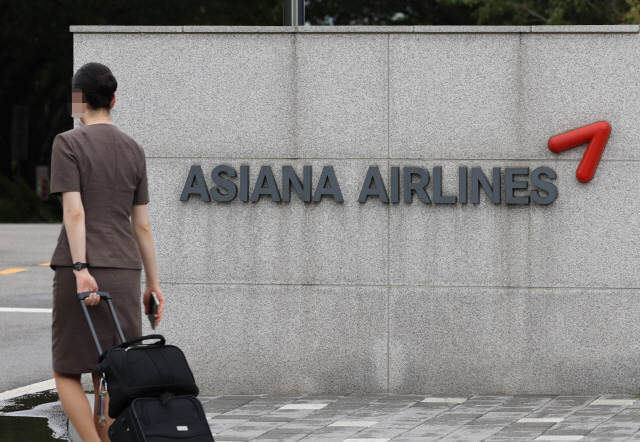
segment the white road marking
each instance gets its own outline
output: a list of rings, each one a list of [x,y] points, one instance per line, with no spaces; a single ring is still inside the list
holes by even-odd
[[[11,312],[20,313],[52,313],[52,309],[40,308],[16,308],[0,307],[0,313],[6,312],[11,313]]]
[[[10,399],[24,395],[39,392],[50,390],[56,388],[55,379],[52,379],[37,383],[11,390],[0,393],[0,400],[5,400]]]

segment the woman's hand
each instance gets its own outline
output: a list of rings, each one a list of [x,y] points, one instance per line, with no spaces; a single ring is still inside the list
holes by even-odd
[[[156,294],[159,304],[157,313],[154,315],[156,319],[155,323],[156,327],[162,319],[165,299],[160,288],[156,261],[155,252],[151,230],[151,225],[149,221],[147,204],[138,205],[134,204],[131,210],[131,219],[132,229],[138,245],[145,273],[146,288],[144,294],[143,301],[145,308],[145,313],[149,314],[152,303],[152,292]]]
[[[92,291],[98,291],[98,286],[94,278],[89,272],[87,268],[85,268],[79,271],[73,270],[76,276],[77,289],[77,293],[80,293]],[[95,293],[93,293],[83,300],[87,306],[93,306],[97,305],[100,301],[100,296]]]
[[[153,286],[147,286],[144,293],[143,299],[143,303],[145,307],[145,314],[149,314],[150,310],[153,300],[151,293],[155,293],[157,297],[159,302],[159,306],[157,311],[155,315],[156,321],[155,320],[156,327],[164,316],[163,312],[165,301],[164,297],[158,284]]]

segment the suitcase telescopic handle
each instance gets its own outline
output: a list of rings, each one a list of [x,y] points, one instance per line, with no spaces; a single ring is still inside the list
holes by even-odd
[[[99,295],[101,299],[105,299],[107,303],[121,342],[125,342],[125,338],[114,308],[110,294],[107,292],[94,291],[78,293],[77,296],[82,308],[99,355],[103,353],[94,327],[92,322],[86,305],[83,300],[91,294],[95,293]]]
[[[83,300],[89,296],[90,294],[94,293],[100,296],[101,299],[111,299],[110,295],[108,292],[98,291],[90,291],[86,292],[78,293],[77,296],[79,300]]]

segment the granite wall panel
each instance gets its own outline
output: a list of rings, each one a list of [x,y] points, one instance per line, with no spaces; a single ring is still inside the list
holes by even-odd
[[[388,35],[376,35],[312,34],[296,36],[296,47],[297,75],[295,79],[296,100],[297,144],[300,158],[383,158],[387,156],[388,122],[387,76],[388,72],[387,57]]]
[[[440,159],[527,158],[528,153],[521,152],[519,138],[521,125],[519,80],[520,34],[400,34],[390,35],[389,62],[389,154],[391,158]]]
[[[150,214],[158,240],[156,250],[164,281],[171,282],[274,284],[309,284],[386,285],[388,276],[388,208],[377,200],[362,204],[357,202],[369,163],[361,160],[305,161],[243,161],[224,159],[152,159],[148,161],[151,200]],[[324,195],[320,202],[305,203],[293,189],[290,202],[274,202],[271,196],[263,194],[257,202],[242,202],[239,195],[229,203],[205,202],[197,195],[192,195],[187,202],[179,200],[190,169],[193,164],[200,166],[209,187],[214,186],[210,176],[213,168],[224,163],[239,172],[242,165],[247,165],[251,176],[250,187],[252,194],[262,166],[270,166],[282,196],[282,166],[292,165],[298,177],[303,181],[303,166],[311,166],[313,190],[315,195],[324,166],[333,167],[344,201],[338,204],[331,195]],[[386,174],[386,161],[378,164],[382,172]],[[240,187],[240,176],[232,180]]]
[[[640,140],[640,129],[637,123],[637,105],[640,94],[640,60],[629,55],[640,51],[640,39],[637,34],[572,34],[552,35],[536,34],[523,39],[522,52],[522,92],[523,96],[522,113],[524,120],[522,138],[524,151],[530,154],[546,144],[548,137],[601,120],[608,121],[612,126],[611,135],[602,160],[636,161],[640,159],[640,151],[637,147]],[[562,153],[561,158],[582,158],[584,148]],[[543,150],[537,158],[552,157],[556,155]]]
[[[387,388],[387,346],[386,316],[387,288],[310,286],[299,285],[165,284],[164,289],[168,299],[165,322],[159,330],[166,336],[168,343],[179,345],[185,353],[201,391],[206,394],[212,393],[227,394],[317,392],[337,393],[352,392],[384,392]]]
[[[382,392],[440,394],[564,394],[635,393],[640,383],[636,318],[640,312],[640,227],[637,192],[640,133],[638,119],[640,27],[611,27],[241,27],[74,27],[74,70],[92,60],[109,65],[120,84],[111,120],[146,149],[150,186],[150,210],[161,280],[168,299],[166,320],[159,331],[184,348],[204,393]],[[195,197],[179,200],[191,166],[200,165],[209,189],[212,169],[220,164],[249,167],[252,191],[262,166],[270,166],[281,195],[282,166],[292,166],[300,178],[304,167],[311,166],[314,192],[324,166],[333,167],[345,201],[303,202],[295,193],[290,202],[276,202],[263,195],[259,201],[204,202]],[[442,168],[443,195],[459,197],[458,167],[502,168],[502,203],[494,204],[482,193],[479,203],[425,204],[419,201],[386,204],[372,196],[363,204],[357,201],[369,166],[378,166],[389,194],[392,168],[421,167],[432,174],[426,191],[433,201],[436,166]],[[593,181],[582,185],[574,173],[586,147],[554,155],[546,147],[550,136],[601,120],[611,123],[612,133]],[[559,197],[550,205],[513,205],[504,203],[505,167],[553,168]]]
[[[293,121],[294,104],[292,87],[294,45],[292,36],[284,34],[181,34],[167,34],[77,34],[74,39],[75,56],[74,68],[78,69],[84,62],[97,61],[109,66],[119,83],[113,112],[114,121],[144,147],[149,157],[216,157],[255,158],[287,157],[297,156]]]
[[[579,161],[488,161],[433,162],[390,162],[390,166],[399,165],[422,167],[432,172],[434,166],[443,167],[444,195],[458,196],[458,167],[480,167],[489,178],[494,167],[500,167],[502,172],[502,204],[493,204],[481,189],[479,204],[421,204],[415,195],[413,204],[401,204],[390,207],[390,285],[549,287],[602,287],[619,288],[640,287],[640,221],[636,215],[640,210],[636,197],[638,180],[633,162],[602,162],[592,182],[586,185],[578,182],[574,174]],[[543,166],[549,167],[557,173],[557,179],[548,181],[556,185],[558,198],[551,204],[541,205],[531,201],[529,205],[505,204],[504,169],[528,167],[530,171]],[[515,191],[517,196],[525,196],[535,189],[529,177],[522,175],[515,180],[527,182],[528,189]],[[429,183],[427,193],[433,196],[433,183]]]
[[[390,363],[390,391],[396,393],[464,394],[580,394],[628,392],[638,388],[639,344],[626,338],[640,333],[640,327],[635,319],[639,309],[638,291],[633,289],[617,290],[572,288],[534,289],[461,287],[408,287],[391,289],[389,313]]]

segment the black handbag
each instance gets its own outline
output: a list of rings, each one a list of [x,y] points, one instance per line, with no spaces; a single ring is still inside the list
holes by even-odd
[[[110,440],[121,442],[168,442],[172,441],[197,442],[214,442],[201,402],[192,396],[173,396],[167,393],[159,397],[149,398],[137,398],[122,412],[108,430]]]
[[[171,345],[165,345],[165,338],[158,334],[143,336],[126,342],[114,309],[110,295],[106,292],[87,292],[77,294],[84,312],[97,348],[100,355],[98,359],[99,363],[95,370],[98,375],[105,380],[109,394],[109,408],[108,413],[111,418],[116,418],[124,408],[137,398],[152,396],[158,396],[166,392],[177,395],[190,395],[197,396],[199,392],[194,377],[183,353],[178,347]],[[107,302],[122,344],[110,348],[102,352],[101,348],[86,306],[83,301],[91,293],[96,293]],[[142,344],[146,340],[156,340],[150,344]]]

